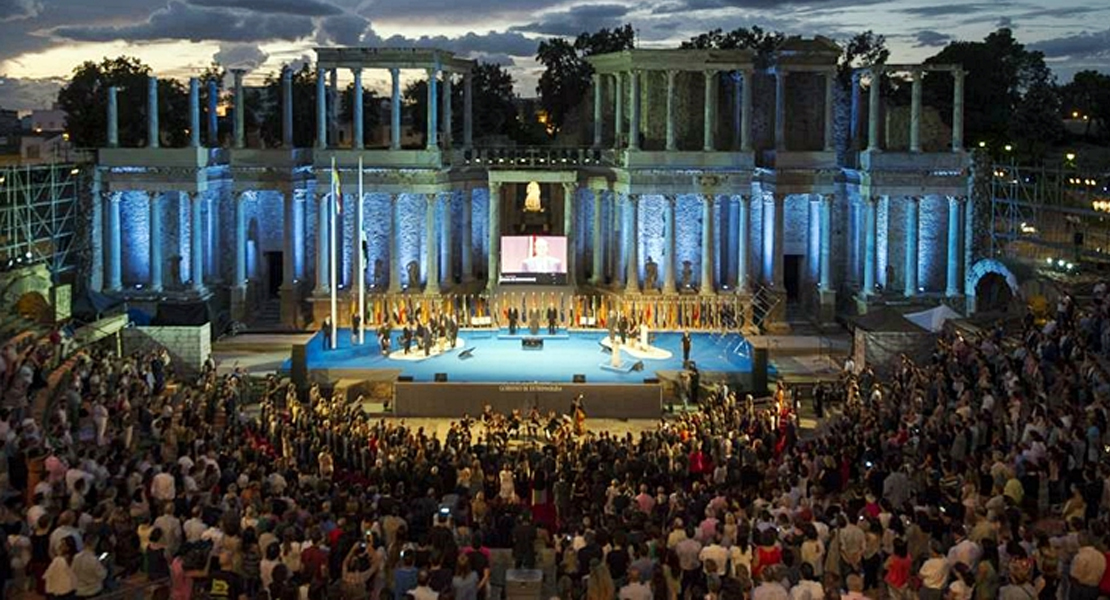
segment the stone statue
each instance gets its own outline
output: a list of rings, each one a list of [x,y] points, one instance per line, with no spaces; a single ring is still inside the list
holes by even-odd
[[[656,289],[656,287],[658,276],[658,264],[649,256],[645,264],[645,289],[650,290]]]
[[[414,260],[408,263],[406,267],[407,271],[408,284],[408,288],[414,290],[419,289],[420,284],[419,280],[420,270],[418,261]]]
[[[528,213],[535,212],[543,212],[544,210],[542,206],[540,185],[537,182],[533,181],[526,186],[526,197],[524,207],[524,211]]]
[[[683,263],[683,267],[681,273],[681,280],[680,287],[684,289],[692,288],[692,262],[686,259]]]

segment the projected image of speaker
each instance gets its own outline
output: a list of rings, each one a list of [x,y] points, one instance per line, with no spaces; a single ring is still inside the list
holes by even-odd
[[[434,382],[448,382],[448,377],[447,373],[435,373],[434,378]]]
[[[586,383],[586,376],[583,374],[574,374],[573,377],[573,383]]]

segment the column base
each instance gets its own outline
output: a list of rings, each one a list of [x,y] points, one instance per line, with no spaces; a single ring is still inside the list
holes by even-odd
[[[638,285],[627,285],[623,291],[627,294],[640,294],[640,290]]]
[[[698,294],[702,296],[711,296],[716,294],[715,290],[710,287],[703,287],[705,286],[699,288]]]
[[[299,304],[300,298],[296,287],[292,285],[284,284],[279,288],[280,308],[280,317],[282,325],[290,328],[297,329],[301,328],[299,309]]]
[[[230,312],[232,320],[241,322],[245,321],[249,308],[247,290],[246,286],[232,286],[230,289]]]
[[[819,296],[818,317],[820,323],[825,324],[831,323],[835,321],[836,307],[836,292],[832,290],[819,290]]]

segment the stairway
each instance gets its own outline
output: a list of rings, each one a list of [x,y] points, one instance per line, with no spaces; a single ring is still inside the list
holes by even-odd
[[[285,331],[288,329],[281,323],[281,307],[279,298],[268,298],[258,307],[252,310],[248,322],[248,331],[253,332],[270,332]]]

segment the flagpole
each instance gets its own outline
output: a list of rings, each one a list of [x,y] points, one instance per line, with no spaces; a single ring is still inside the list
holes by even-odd
[[[336,227],[337,221],[336,216],[337,202],[336,193],[340,189],[337,181],[336,162],[333,155],[331,163],[332,192],[329,207],[329,245],[331,293],[330,298],[331,324],[331,345],[334,350],[337,346],[337,294],[338,284],[336,263],[338,259],[336,244]]]
[[[363,159],[360,153],[358,166],[359,174],[358,180],[357,217],[358,231],[355,237],[357,246],[356,250],[358,258],[358,274],[357,278],[358,292],[359,327],[358,336],[360,346],[365,343],[365,327],[366,323],[365,300],[365,252],[363,248],[364,224],[363,191]]]

